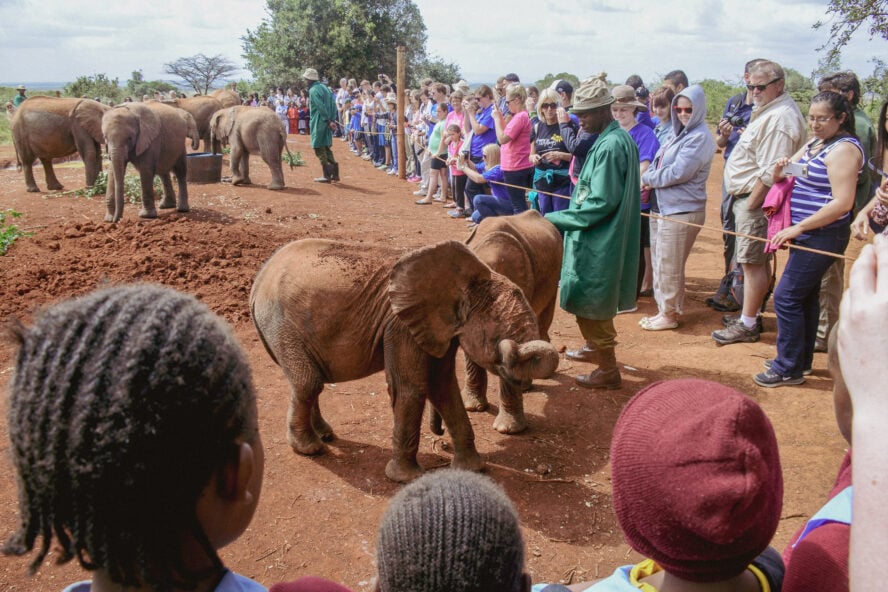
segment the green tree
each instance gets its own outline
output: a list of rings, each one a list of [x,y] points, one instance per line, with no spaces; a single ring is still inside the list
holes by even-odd
[[[861,101],[861,106],[875,122],[878,118],[879,111],[882,103],[888,95],[888,64],[883,60],[879,58],[873,58],[869,61],[874,65],[873,73],[861,81],[863,91]]]
[[[66,96],[96,98],[103,102],[114,101],[115,103],[121,100],[122,93],[120,88],[118,79],[109,79],[105,73],[101,73],[89,76],[79,76],[75,81],[65,85],[63,92]]]
[[[831,21],[828,40],[819,50],[827,49],[827,59],[831,59],[839,54],[843,48],[860,28],[865,26],[868,30],[870,39],[877,37],[888,40],[888,0],[830,0],[826,13],[829,21]],[[813,25],[814,30],[824,28],[827,23],[822,20]]]
[[[707,123],[715,125],[721,118],[728,100],[735,95],[746,90],[743,86],[738,85],[734,83],[712,79],[704,79],[699,84],[703,88],[706,99],[706,119]]]
[[[217,80],[223,80],[228,76],[240,70],[234,63],[220,54],[213,56],[206,56],[203,52],[193,56],[180,58],[173,62],[164,65],[164,72],[180,78],[193,88],[196,93],[207,94]]]
[[[810,102],[816,91],[811,79],[798,71],[791,68],[785,68],[785,90],[795,101],[804,115],[807,115]]]
[[[565,72],[554,75],[550,73],[546,74],[543,79],[536,81],[535,86],[541,90],[548,87],[556,80],[566,80],[572,85],[575,90],[579,87],[580,81],[578,76]]]
[[[176,86],[163,80],[145,81],[141,70],[132,71],[131,78],[125,83],[126,94],[135,100],[140,100],[143,96],[147,95],[152,98],[155,91],[159,91],[165,93],[171,90],[179,90]]]
[[[448,63],[438,56],[424,60],[415,66],[414,73],[415,80],[420,80],[424,78],[430,78],[435,81],[447,84],[451,86],[462,78],[458,64]]]
[[[401,44],[408,48],[407,65],[408,80],[414,80],[417,66],[426,62],[426,30],[420,11],[411,0],[267,0],[267,16],[259,26],[242,37],[243,56],[251,73],[261,86],[294,86],[302,83],[301,75],[306,67],[315,68],[321,76],[333,81],[341,77],[365,78],[375,80],[379,73],[388,73],[393,79],[396,69],[396,47]]]

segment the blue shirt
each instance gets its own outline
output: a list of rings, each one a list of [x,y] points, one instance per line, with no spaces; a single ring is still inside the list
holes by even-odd
[[[489,129],[482,134],[473,134],[471,145],[470,157],[476,160],[482,158],[483,154],[482,150],[484,146],[494,143],[497,141],[492,112],[493,104],[475,114],[475,118],[478,124],[486,127]]]
[[[230,571],[226,570],[226,574],[217,586],[214,592],[268,592],[265,587],[254,581]],[[71,585],[65,588],[62,592],[91,592],[91,581],[83,581]]]

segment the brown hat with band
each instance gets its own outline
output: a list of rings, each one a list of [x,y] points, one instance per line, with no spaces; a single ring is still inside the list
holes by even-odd
[[[577,113],[589,111],[610,105],[614,102],[614,98],[608,91],[606,81],[606,74],[603,73],[597,76],[589,78],[583,81],[577,89],[573,96],[573,104],[570,108],[571,113]]]
[[[632,106],[646,111],[648,107],[636,99],[636,93],[634,87],[627,85],[620,85],[613,88],[611,92],[617,105]]]

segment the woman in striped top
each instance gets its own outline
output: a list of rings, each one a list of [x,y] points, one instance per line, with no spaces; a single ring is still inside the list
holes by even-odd
[[[832,92],[822,92],[813,97],[808,117],[813,137],[794,157],[777,160],[773,180],[778,181],[791,173],[785,169],[790,162],[800,165],[790,201],[792,225],[778,232],[770,241],[778,247],[788,243],[841,255],[849,242],[851,216],[857,180],[864,162],[862,147],[855,134],[853,111],[845,96]],[[835,258],[828,255],[792,249],[774,296],[774,305],[778,323],[777,358],[765,362],[766,370],[753,378],[759,386],[772,387],[802,383],[812,364],[819,313],[819,295],[821,278]]]

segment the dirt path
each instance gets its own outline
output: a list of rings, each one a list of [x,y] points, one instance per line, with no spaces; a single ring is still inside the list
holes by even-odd
[[[255,187],[233,187],[226,184],[190,186],[191,214],[161,213],[158,221],[139,220],[136,206],[128,204],[121,224],[105,225],[103,200],[25,193],[21,172],[0,170],[0,209],[11,208],[25,215],[16,222],[35,236],[18,241],[0,263],[0,320],[12,315],[27,319],[36,307],[110,283],[153,280],[194,294],[231,323],[248,354],[258,391],[261,429],[267,449],[265,481],[259,509],[247,533],[221,553],[223,560],[233,569],[266,585],[304,575],[323,575],[361,591],[371,590],[376,526],[388,500],[398,487],[384,478],[383,468],[389,456],[392,420],[383,374],[327,387],[320,402],[337,435],[327,454],[313,459],[295,455],[286,442],[285,421],[288,387],[281,371],[266,354],[250,322],[247,299],[255,271],[280,245],[302,237],[327,237],[413,248],[446,239],[465,239],[465,222],[450,219],[440,207],[426,208],[413,205],[415,186],[387,175],[349,153],[338,139],[333,147],[341,163],[342,183],[332,187],[310,182],[321,171],[305,138],[291,135],[291,150],[301,151],[309,166],[285,171],[287,187],[283,192],[267,192],[268,170],[257,158],[251,167]],[[738,388],[760,402],[773,421],[780,444],[785,480],[785,504],[775,544],[781,551],[790,535],[822,504],[846,447],[835,426],[825,354],[816,354],[813,374],[803,386],[770,390],[757,388],[750,378],[775,351],[775,318],[769,313],[762,342],[717,348],[709,336],[722,317],[702,303],[716,288],[721,266],[721,235],[703,231],[688,264],[688,310],[676,332],[645,333],[637,325],[638,318],[656,312],[652,298],[641,298],[638,312],[617,317],[624,386],[620,391],[592,392],[574,387],[573,376],[587,369],[564,358],[557,374],[524,397],[531,428],[519,436],[502,436],[491,428],[497,408],[471,415],[479,449],[496,479],[518,506],[525,535],[528,567],[535,581],[575,581],[606,575],[616,566],[635,559],[621,536],[612,511],[608,458],[611,430],[622,405],[640,388],[658,379],[693,376],[716,380]],[[28,578],[25,558],[0,560],[0,589],[13,591],[57,590],[87,575],[75,565],[53,566],[54,553],[35,577]],[[432,435],[424,425],[419,460],[427,469],[449,464],[449,440]],[[10,477],[0,482],[0,535],[5,540],[17,526],[15,481]],[[574,319],[558,310],[550,333],[556,346],[575,347],[581,342]],[[708,226],[717,227],[723,157],[716,155],[709,185]],[[71,162],[57,172],[68,190],[84,186],[83,169]],[[5,390],[11,374],[12,349],[0,344],[0,389]],[[5,422],[0,427],[0,472],[12,476]],[[45,188],[42,172],[37,170],[38,185]]]

